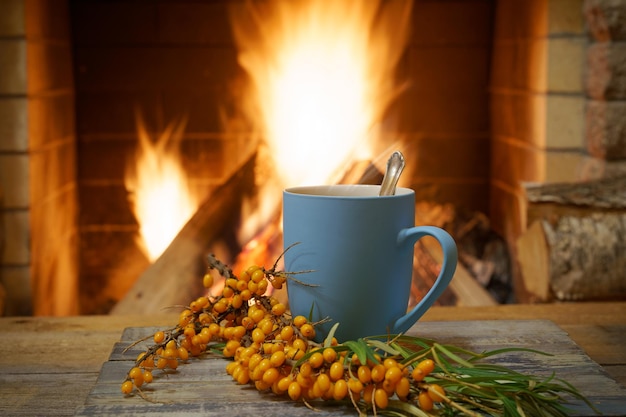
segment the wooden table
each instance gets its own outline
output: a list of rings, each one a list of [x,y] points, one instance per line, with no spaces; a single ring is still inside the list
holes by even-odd
[[[62,318],[44,318],[16,317],[0,318],[0,331],[3,337],[0,343],[0,415],[13,416],[39,416],[74,415],[76,409],[84,404],[85,399],[95,384],[102,365],[108,358],[114,344],[119,341],[122,332],[126,327],[160,326],[169,327],[175,323],[177,314],[150,316],[85,316]],[[481,307],[434,307],[424,316],[423,321],[510,320],[525,319],[548,319],[559,325],[594,361],[601,365],[611,377],[626,388],[626,302],[607,302],[603,303],[576,303],[541,305],[516,305]]]

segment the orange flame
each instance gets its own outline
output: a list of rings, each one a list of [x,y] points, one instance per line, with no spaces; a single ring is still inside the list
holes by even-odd
[[[171,123],[155,141],[150,136],[141,117],[137,116],[137,123],[139,146],[136,160],[126,168],[125,185],[130,194],[134,213],[139,224],[141,243],[149,260],[153,262],[159,257],[196,210],[199,204],[197,197],[190,189],[180,158],[179,146],[186,122]]]
[[[381,127],[386,110],[403,88],[394,81],[397,65],[406,48],[412,7],[412,0],[307,0],[289,1],[276,0],[265,2],[248,2],[246,7],[235,9],[233,15],[233,27],[239,51],[239,62],[249,75],[250,89],[242,106],[254,129],[262,135],[263,142],[258,159],[266,164],[261,171],[270,173],[258,182],[256,203],[245,202],[243,209],[244,224],[239,231],[239,242],[246,242],[273,219],[280,206],[281,189],[287,186],[338,182],[356,161],[378,160],[374,148],[380,147],[384,133]]]
[[[355,160],[372,158],[372,144],[377,142],[381,134],[380,126],[384,113],[400,90],[395,81],[396,66],[406,46],[412,4],[410,0],[383,1],[369,0],[317,0],[279,1],[250,5],[246,13],[235,15],[234,30],[239,49],[239,62],[250,76],[253,87],[247,107],[259,131],[263,132],[278,177],[282,186],[332,182],[340,179],[346,167]]]

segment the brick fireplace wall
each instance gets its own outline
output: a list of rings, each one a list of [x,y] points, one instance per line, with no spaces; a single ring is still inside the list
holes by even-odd
[[[491,85],[491,144],[492,150],[490,215],[494,228],[506,238],[512,253],[516,252],[517,240],[531,224],[526,187],[532,184],[577,183],[626,174],[626,130],[624,126],[624,76],[626,69],[623,28],[626,21],[626,0],[554,0],[534,1],[499,0],[497,5]],[[519,301],[533,301],[534,295],[525,294],[525,284],[517,263],[514,270]]]
[[[13,315],[69,315],[78,313],[77,292],[77,265],[76,190],[73,84],[67,6],[63,1],[53,2],[42,0],[8,0],[0,2],[0,197],[1,201],[0,246],[0,281],[7,295],[3,313]]]

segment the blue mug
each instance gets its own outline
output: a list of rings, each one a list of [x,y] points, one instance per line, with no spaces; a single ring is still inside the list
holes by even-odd
[[[331,185],[287,188],[283,193],[283,232],[285,252],[285,272],[311,271],[295,275],[287,284],[289,304],[292,315],[302,315],[315,321],[329,319],[317,328],[316,341],[322,341],[335,323],[339,323],[335,335],[340,342],[367,336],[405,332],[427,311],[450,283],[457,265],[457,247],[449,234],[440,228],[429,226],[415,226],[415,195],[412,189],[398,187],[393,196],[379,196],[380,185]],[[440,272],[432,288],[418,304],[407,313],[413,269],[414,245],[422,236],[431,236],[437,239],[443,250],[443,260]]]

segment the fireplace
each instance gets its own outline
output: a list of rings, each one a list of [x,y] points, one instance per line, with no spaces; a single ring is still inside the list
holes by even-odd
[[[6,314],[68,315],[106,313],[133,286],[133,279],[150,264],[136,242],[138,228],[124,183],[124,167],[137,145],[137,109],[141,112],[148,133],[158,136],[172,121],[187,118],[181,145],[182,160],[191,184],[200,196],[208,196],[240,171],[255,174],[246,162],[254,158],[258,136],[239,115],[246,74],[239,64],[229,16],[231,6],[244,4],[239,1],[61,1],[13,0],[0,4],[0,120],[0,180],[3,222],[0,226],[2,257],[1,282],[6,294]],[[603,60],[618,34],[610,25],[600,32],[607,13],[620,13],[608,7],[609,1],[414,0],[410,18],[411,33],[393,76],[409,84],[386,111],[387,129],[401,132],[401,146],[413,171],[402,181],[416,190],[417,199],[440,208],[448,204],[464,212],[486,214],[490,228],[503,237],[512,251],[529,224],[526,183],[572,182],[621,174],[626,156],[623,135],[602,128],[597,121],[614,122],[622,92],[613,88],[607,71],[592,71],[597,61],[610,68],[619,60]],[[232,229],[212,249],[229,256]],[[380,146],[379,155],[387,148],[398,144],[392,140]],[[515,262],[512,274],[518,282],[522,277]],[[525,301],[523,283],[518,283],[520,301]]]

